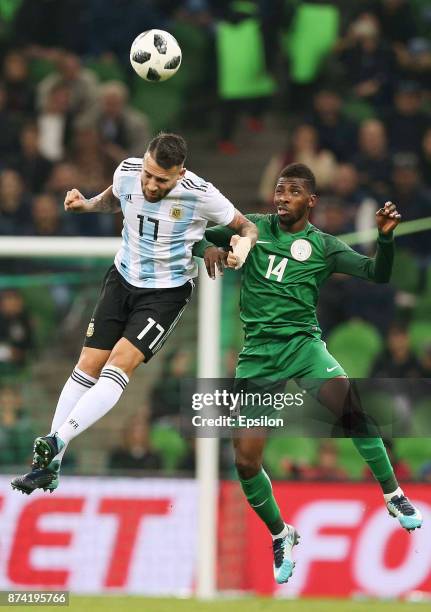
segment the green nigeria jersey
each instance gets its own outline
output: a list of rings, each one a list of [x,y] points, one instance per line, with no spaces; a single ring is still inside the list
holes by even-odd
[[[277,215],[249,214],[245,216],[257,225],[259,236],[242,269],[242,279],[240,303],[241,318],[244,324],[245,340],[248,344],[272,339],[280,341],[301,331],[319,338],[321,331],[317,322],[316,310],[320,286],[332,273],[343,273],[378,282],[388,282],[391,273],[394,251],[392,236],[379,235],[375,259],[358,253],[334,236],[324,233],[309,223],[304,230],[296,233],[289,233],[280,229]],[[205,239],[218,246],[228,246],[234,231],[226,227],[217,226],[206,230]],[[200,248],[194,249],[195,254],[202,254],[204,245]]]

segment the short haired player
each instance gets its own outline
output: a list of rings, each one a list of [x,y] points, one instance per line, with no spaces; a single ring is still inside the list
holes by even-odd
[[[329,352],[321,338],[321,331],[315,314],[320,286],[333,272],[343,273],[380,283],[389,282],[394,254],[393,231],[402,218],[393,203],[388,202],[375,214],[378,234],[376,255],[373,259],[357,253],[336,237],[322,232],[309,222],[309,214],[317,202],[315,177],[307,166],[297,163],[288,166],[280,174],[274,192],[275,215],[245,215],[258,226],[259,240],[242,268],[241,301],[240,307],[245,333],[245,344],[240,354],[236,371],[237,381],[253,381],[278,378],[282,386],[287,379],[296,379],[302,389],[308,389],[343,422],[348,424],[349,433],[359,453],[368,464],[381,487],[388,511],[409,531],[422,525],[422,517],[399,486],[378,430],[365,418],[352,385],[342,367]],[[261,465],[266,438],[264,429],[259,429],[251,436],[236,435],[234,439],[236,467],[243,490],[250,505],[265,523],[273,538],[274,576],[278,583],[286,583],[293,571],[292,548],[299,540],[295,527],[284,522],[273,494],[270,480]],[[200,248],[208,246],[207,240],[220,247],[227,247],[233,239],[230,229],[214,227],[207,230]],[[228,256],[228,265],[237,265],[235,253]]]
[[[122,213],[124,217],[121,247],[105,276],[100,295],[89,324],[83,348],[74,370],[61,391],[49,434],[35,439],[32,472],[12,479],[12,487],[28,494],[39,488],[52,491],[58,486],[60,465],[67,444],[110,411],[120,398],[136,368],[142,363],[147,362],[158,352],[174,329],[190,298],[197,269],[192,253],[193,245],[202,239],[208,220],[229,227],[238,238],[234,251],[240,263],[245,260],[257,237],[255,224],[248,220],[211,184],[185,168],[186,144],[181,135],[161,133],[150,142],[143,158],[129,158],[120,163],[114,174],[113,184],[98,196],[87,200],[76,188],[68,192],[64,204],[66,211],[78,213]],[[219,249],[211,247],[205,253],[207,269],[213,277],[216,265],[221,265]]]

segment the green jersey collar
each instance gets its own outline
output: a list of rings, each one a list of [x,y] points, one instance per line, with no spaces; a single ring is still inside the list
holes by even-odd
[[[306,236],[315,228],[309,221],[304,229],[298,232],[293,233],[284,231],[280,228],[279,224],[278,215],[273,216],[272,230],[277,239],[281,242],[290,242],[293,238],[297,238]]]

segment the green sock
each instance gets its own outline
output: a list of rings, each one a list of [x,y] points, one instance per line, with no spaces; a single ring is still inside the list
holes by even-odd
[[[285,524],[281,516],[279,508],[273,495],[271,482],[263,467],[258,474],[252,478],[247,480],[239,479],[243,490],[248,502],[253,509],[263,521],[273,535],[279,534],[284,528]]]
[[[383,493],[390,493],[396,490],[399,486],[396,478],[385,447],[381,438],[377,437],[370,438],[360,437],[358,438],[352,438],[353,443],[370,468],[374,476],[381,486]]]

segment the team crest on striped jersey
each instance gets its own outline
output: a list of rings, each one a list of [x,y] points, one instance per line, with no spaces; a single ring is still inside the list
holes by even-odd
[[[176,204],[177,205],[173,205],[170,210],[170,217],[171,217],[176,220],[180,220],[183,216],[183,208],[180,206]]]

